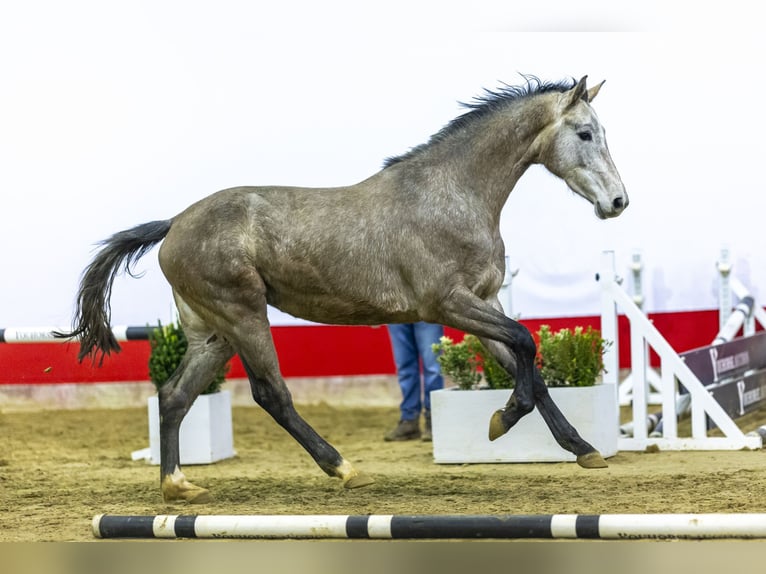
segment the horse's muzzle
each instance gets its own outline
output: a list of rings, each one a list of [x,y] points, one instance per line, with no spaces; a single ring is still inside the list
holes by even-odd
[[[627,194],[619,195],[612,199],[611,203],[604,206],[598,201],[594,203],[595,214],[601,219],[613,218],[618,216],[629,206],[629,200]]]

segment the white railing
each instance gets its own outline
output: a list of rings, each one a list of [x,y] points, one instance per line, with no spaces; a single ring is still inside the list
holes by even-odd
[[[762,445],[760,436],[745,436],[733,421],[655,327],[634,301],[622,288],[615,272],[614,255],[613,251],[605,251],[602,255],[601,267],[598,278],[601,285],[602,319],[601,332],[604,339],[613,342],[604,355],[605,373],[603,382],[617,385],[619,374],[619,346],[617,322],[618,310],[623,312],[630,323],[633,433],[633,437],[622,437],[618,439],[618,450],[645,450],[647,446],[655,445],[662,450],[731,450],[745,448],[759,449]],[[647,413],[648,397],[648,376],[647,346],[651,347],[661,359],[659,392],[661,397],[663,427],[662,436],[650,438]],[[691,437],[678,437],[676,407],[676,380],[689,391],[691,399]],[[707,437],[707,415],[723,433],[724,437]]]

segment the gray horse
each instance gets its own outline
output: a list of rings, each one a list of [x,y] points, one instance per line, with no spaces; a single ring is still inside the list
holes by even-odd
[[[423,144],[385,162],[384,169],[358,184],[340,188],[240,187],[223,190],[197,202],[170,220],[149,222],[109,237],[82,275],[72,331],[58,336],[80,339],[79,361],[88,356],[100,362],[119,347],[110,328],[110,296],[113,279],[123,267],[129,272],[132,264],[160,241],[159,262],[172,290],[189,346],[180,366],[159,394],[161,422],[161,489],[165,500],[209,501],[210,492],[187,481],[179,466],[179,426],[193,401],[225,363],[238,353],[248,375],[254,399],[304,447],[326,474],[341,478],[347,489],[371,484],[372,479],[352,466],[297,413],[280,371],[267,316],[267,304],[310,321],[335,324],[376,324],[423,321],[445,325],[477,336],[518,382],[506,405],[490,418],[489,439],[498,438],[536,406],[559,444],[575,455],[581,467],[606,467],[603,457],[575,431],[553,402],[534,364],[536,345],[527,329],[504,314],[496,295],[503,279],[505,251],[499,228],[501,210],[519,178],[531,164],[541,164],[594,206],[600,219],[618,216],[628,205],[628,197],[608,151],[604,131],[590,104],[603,84],[587,89],[586,78],[550,83],[525,75],[523,84],[488,91],[465,106],[469,109]]]

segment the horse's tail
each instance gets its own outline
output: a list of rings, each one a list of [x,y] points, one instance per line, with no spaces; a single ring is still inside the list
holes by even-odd
[[[81,363],[85,357],[90,356],[94,362],[98,359],[99,367],[103,362],[104,356],[121,350],[112,330],[110,323],[111,317],[110,298],[114,279],[122,267],[131,276],[131,266],[166,236],[170,229],[173,220],[149,222],[115,234],[108,239],[100,243],[101,247],[93,260],[83,272],[78,293],[72,332],[55,332],[54,335],[61,338],[69,338],[80,337],[80,347],[78,359]]]

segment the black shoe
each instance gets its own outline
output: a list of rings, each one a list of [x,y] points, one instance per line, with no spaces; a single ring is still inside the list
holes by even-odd
[[[413,420],[400,420],[396,428],[384,436],[384,441],[404,441],[417,439],[421,437],[421,433],[418,419]]]
[[[430,412],[424,412],[424,418],[425,422],[424,431],[421,437],[422,441],[427,442],[432,442],[432,431],[431,416]]]

